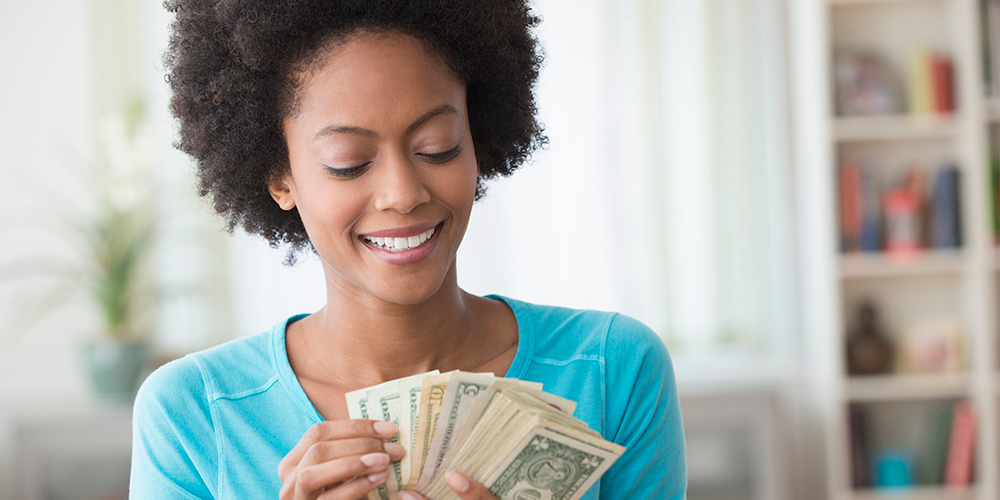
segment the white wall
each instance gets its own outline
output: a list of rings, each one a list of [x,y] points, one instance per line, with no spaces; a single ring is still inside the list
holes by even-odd
[[[85,159],[90,155],[88,135],[94,122],[92,44],[88,21],[90,3],[84,0],[65,0],[57,3],[22,0],[4,0],[0,7],[0,256],[4,263],[4,280],[11,273],[7,263],[27,256],[54,255],[69,259],[80,258],[71,241],[66,239],[65,218],[76,217],[93,209],[86,195]],[[98,319],[83,306],[70,306],[22,328],[15,324],[25,297],[40,291],[38,286],[23,287],[4,283],[0,291],[0,376],[3,407],[41,398],[56,402],[82,401],[88,397],[77,345],[99,327]]]

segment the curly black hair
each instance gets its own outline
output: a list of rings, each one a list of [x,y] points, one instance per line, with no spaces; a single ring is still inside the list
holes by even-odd
[[[480,172],[475,199],[484,195],[483,180],[511,174],[537,149],[548,142],[537,119],[534,90],[543,55],[532,29],[540,22],[524,0],[166,0],[165,7],[176,15],[165,59],[172,96],[170,108],[180,125],[176,147],[192,156],[197,162],[200,196],[211,195],[215,210],[227,220],[229,232],[239,225],[248,233],[262,235],[273,246],[290,243],[290,261],[295,251],[310,244],[297,210],[284,211],[274,202],[267,188],[271,181],[284,176],[289,168],[288,151],[282,128],[283,119],[295,113],[298,78],[324,51],[360,33],[398,32],[419,38],[434,54],[440,56],[466,88],[468,116]]]

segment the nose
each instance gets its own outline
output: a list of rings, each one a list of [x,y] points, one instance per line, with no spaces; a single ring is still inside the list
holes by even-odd
[[[430,201],[430,193],[425,184],[418,166],[414,164],[408,156],[402,153],[393,153],[378,171],[378,186],[374,201],[376,209],[380,211],[394,210],[402,214],[408,214],[419,205]]]

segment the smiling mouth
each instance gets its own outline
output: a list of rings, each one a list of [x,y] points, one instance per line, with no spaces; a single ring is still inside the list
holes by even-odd
[[[377,248],[391,252],[402,252],[419,248],[432,238],[439,226],[437,226],[422,233],[406,237],[379,237],[361,236],[361,240],[368,245]]]

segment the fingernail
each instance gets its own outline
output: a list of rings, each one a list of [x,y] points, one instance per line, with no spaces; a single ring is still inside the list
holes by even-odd
[[[396,433],[396,425],[388,422],[380,422],[382,421],[374,423],[374,428],[376,432],[382,435],[390,437]]]
[[[384,445],[384,449],[387,454],[392,458],[397,460],[402,457],[405,453],[405,449],[400,445],[395,443],[387,442]]]
[[[460,474],[455,472],[448,473],[448,475],[446,480],[450,487],[457,493],[463,493],[468,491],[470,486],[469,481],[465,477]]]
[[[372,453],[364,455],[359,459],[368,467],[373,467],[382,465],[383,466],[388,464],[390,459],[389,455],[382,453]]]
[[[367,476],[367,479],[372,483],[380,483],[386,479],[389,471],[384,471],[379,473],[374,473]]]
[[[418,496],[414,494],[407,491],[400,491],[398,496],[399,500],[422,500]]]

